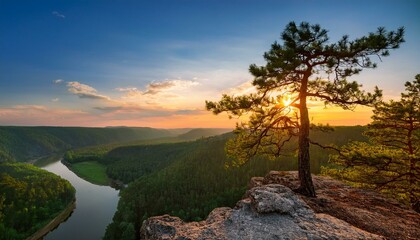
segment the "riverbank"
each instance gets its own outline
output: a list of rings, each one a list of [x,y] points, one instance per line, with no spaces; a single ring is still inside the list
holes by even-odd
[[[70,182],[76,190],[77,207],[74,210],[69,218],[55,229],[43,237],[46,240],[65,240],[84,239],[88,240],[93,239],[102,239],[107,226],[112,220],[112,218],[116,210],[119,198],[118,191],[108,186],[101,186],[90,183],[79,177],[60,161],[55,161],[57,162],[44,167],[44,169],[62,177]]]
[[[115,179],[109,178],[106,172],[106,167],[103,165],[95,161],[90,161],[75,163],[71,163],[62,159],[61,161],[68,169],[74,173],[79,177],[93,184],[103,186],[109,186],[117,190],[125,188],[127,186],[122,181]]]
[[[63,159],[62,158],[61,162],[74,173],[79,177],[91,183],[98,185],[105,186],[109,186],[110,184],[110,180],[106,174],[106,167],[103,165],[95,161],[88,161],[84,162],[72,163],[68,162]]]
[[[73,211],[76,207],[76,199],[74,199],[63,211],[46,225],[31,236],[25,240],[35,240],[40,239],[54,229],[63,222],[69,218]]]
[[[97,185],[107,186],[111,183],[106,173],[106,167],[103,165],[95,161],[88,161],[86,162],[80,162],[66,165],[70,170],[83,179],[87,180],[87,181]]]

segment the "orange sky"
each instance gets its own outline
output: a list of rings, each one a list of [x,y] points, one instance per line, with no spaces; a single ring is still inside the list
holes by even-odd
[[[166,0],[164,4],[154,1],[133,1],[133,5],[113,2],[85,4],[80,1],[54,1],[49,4],[39,4],[29,0],[24,6],[18,1],[1,1],[0,14],[0,125],[41,126],[77,126],[94,127],[117,126],[140,126],[160,128],[213,127],[234,128],[236,121],[223,114],[216,116],[205,110],[205,100],[218,101],[224,93],[239,95],[250,93],[253,77],[249,72],[249,64],[265,65],[264,52],[268,51],[274,40],[282,44],[281,33],[290,21],[317,24],[328,31],[329,43],[336,43],[344,35],[348,36],[350,41],[365,36],[381,27],[385,27],[387,31],[394,31],[400,27],[406,28],[405,41],[399,49],[390,51],[390,56],[379,58],[373,55],[371,60],[379,65],[376,69],[367,69],[346,79],[365,85],[361,88],[369,93],[376,85],[383,90],[384,99],[398,99],[406,81],[412,81],[415,75],[419,73],[420,51],[420,16],[418,12],[420,1],[363,1],[363,7],[351,1],[335,1],[333,5],[322,1],[270,1],[266,5],[256,1],[187,1],[183,3]],[[371,109],[358,107],[353,112],[311,104],[310,118],[313,123],[328,123],[332,125],[363,125],[370,122]]]
[[[100,117],[89,113],[78,110],[68,110],[52,109],[40,106],[29,105],[27,106],[16,106],[12,108],[0,108],[0,117],[7,123],[3,125],[30,125],[34,126],[45,125],[44,123],[48,122],[50,126],[83,126],[92,127],[121,126],[145,126],[157,128],[186,128],[193,127],[234,128],[236,122],[241,121],[238,119],[229,119],[226,113],[215,115],[210,112],[203,110],[192,111],[191,114],[173,114],[165,116],[159,116],[141,117],[135,118],[131,116],[129,112],[113,112],[108,114],[104,114]],[[370,118],[372,114],[371,108],[365,107],[358,107],[353,111],[345,110],[335,107],[331,107],[326,109],[322,106],[309,108],[311,122],[316,123],[328,124],[336,126],[351,125],[364,125],[370,122]],[[119,114],[125,115],[119,119]],[[28,124],[28,119],[32,120]]]

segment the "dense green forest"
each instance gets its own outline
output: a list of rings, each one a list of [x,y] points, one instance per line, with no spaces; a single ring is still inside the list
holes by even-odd
[[[50,161],[48,156],[55,156],[67,150],[66,156],[71,156],[72,151],[69,150],[84,147],[77,154],[86,152],[89,157],[79,157],[79,165],[75,165],[72,170],[78,169],[93,181],[97,180],[101,184],[107,184],[107,174],[112,177],[123,179],[128,182],[133,180],[144,174],[148,174],[163,167],[169,164],[163,159],[156,161],[157,165],[151,163],[154,158],[167,154],[171,155],[176,149],[167,148],[163,145],[156,145],[157,148],[145,152],[141,149],[129,150],[131,145],[158,144],[166,142],[179,142],[207,136],[215,135],[228,130],[224,129],[178,129],[172,130],[145,128],[101,128],[59,127],[0,127],[0,225],[1,239],[24,239],[42,227],[64,209],[74,197],[75,190],[68,182],[53,174],[30,165],[16,163],[16,161],[27,161],[37,159],[48,162]],[[137,154],[143,155],[149,158],[141,162],[136,162],[135,168],[128,171],[129,165]],[[85,159],[92,159],[92,149],[95,155],[106,157],[99,162],[86,162]],[[125,153],[126,162],[119,163],[113,156],[119,157],[120,152]],[[163,151],[159,155],[148,154],[155,152]],[[115,170],[105,172],[105,169],[111,169],[116,166]],[[179,148],[185,151],[181,144]],[[131,154],[131,159],[127,156]],[[96,175],[91,172],[96,171]]]
[[[174,138],[166,138],[128,143],[122,143],[96,146],[83,148],[66,152],[64,156],[64,160],[71,164],[83,162],[96,162],[105,166],[108,177],[128,183],[142,176],[147,175],[162,169],[178,159],[183,159],[196,150],[197,144],[201,141],[191,142],[182,142],[184,134],[180,137]],[[335,127],[334,133],[326,133],[317,131],[310,134],[318,143],[325,144],[333,143],[340,146],[352,140],[360,140],[365,142],[366,138],[360,134],[366,128],[359,126],[352,127]],[[327,152],[314,147],[312,151],[313,167],[313,172],[319,173],[321,165],[327,164],[328,157]],[[191,130],[192,134],[189,132],[184,135],[199,137],[206,133],[215,133],[208,130],[202,131]],[[293,150],[297,142],[293,141],[289,144],[288,148]],[[220,149],[224,150],[224,145]],[[229,134],[226,137],[233,135]]]
[[[176,137],[137,141],[126,143],[119,143],[87,147],[66,152],[64,156],[64,160],[72,165],[70,167],[77,163],[84,162],[96,162],[105,166],[108,177],[119,180],[125,183],[130,182],[140,177],[164,168],[170,164],[173,160],[185,158],[195,147],[194,143],[185,141],[202,138],[208,136],[212,136],[229,131],[229,129],[194,129]],[[83,177],[77,169],[71,169],[81,177]]]
[[[230,133],[208,138],[202,137],[221,133],[206,129],[189,129],[176,131],[141,128],[104,128],[100,129],[80,128],[53,128],[46,127],[34,128],[0,127],[1,136],[0,145],[5,149],[2,160],[18,160],[22,161],[56,152],[73,149],[66,152],[65,159],[71,166],[76,164],[80,171],[90,175],[88,166],[95,170],[100,168],[105,170],[107,177],[129,183],[128,187],[121,191],[121,197],[112,223],[108,226],[105,239],[134,239],[144,219],[150,216],[168,213],[189,221],[204,219],[211,210],[220,206],[233,206],[243,195],[250,177],[264,175],[271,170],[293,170],[297,169],[296,154],[296,141],[291,141],[287,147],[290,151],[278,159],[272,159],[259,155],[240,167],[226,168],[226,163],[230,162],[225,153],[225,143],[234,135]],[[320,143],[325,144],[331,143],[340,146],[352,140],[367,141],[362,134],[366,127],[356,126],[354,127],[334,127],[335,131],[330,133],[320,132],[311,132],[311,138]],[[319,173],[321,166],[327,165],[329,152],[315,146],[311,148],[311,164],[313,173]],[[32,215],[39,210],[42,214],[59,212],[58,202],[47,201],[49,208],[34,200],[28,202],[31,206],[22,208],[21,212],[29,211]],[[29,192],[23,192],[7,198],[2,196],[1,207],[9,206],[17,207],[16,203],[10,204],[10,202],[21,202]],[[1,186],[6,188],[9,183],[17,183],[16,176],[9,173],[2,175]],[[37,176],[42,177],[46,173],[34,174],[20,170],[20,181],[31,179]],[[39,181],[31,180],[31,186],[49,187],[50,180]],[[29,232],[45,223],[34,217]],[[3,223],[2,228],[10,234],[19,234]],[[55,191],[54,184],[50,193],[40,195],[55,199],[49,195]],[[21,216],[20,222],[25,214],[18,213],[12,220]],[[13,166],[9,163],[1,163],[2,167]],[[19,186],[30,186],[27,183],[19,183]],[[1,169],[3,174],[10,171]],[[8,212],[18,212],[16,208]],[[6,219],[4,213],[0,219]],[[153,135],[153,131],[157,131],[157,135]],[[16,188],[23,191],[24,187]],[[36,167],[29,167],[32,171]],[[195,141],[187,140],[199,139]]]
[[[20,163],[0,163],[0,239],[25,239],[41,228],[55,217],[69,205],[75,199],[75,190],[68,181],[47,171],[38,168],[28,164]]]
[[[117,212],[114,216],[113,221],[107,228],[105,239],[134,239],[138,234],[142,221],[148,217],[156,215],[169,214],[178,216],[187,221],[204,219],[210,211],[217,207],[224,206],[232,206],[242,197],[249,179],[254,176],[262,176],[271,170],[297,170],[296,154],[293,150],[297,142],[291,142],[289,147],[292,151],[277,159],[270,159],[263,156],[257,156],[240,167],[236,168],[226,168],[226,163],[230,161],[226,156],[224,149],[226,142],[233,134],[225,134],[220,136],[208,138],[186,143],[178,143],[144,146],[119,147],[107,153],[112,154],[113,158],[102,158],[103,163],[118,169],[113,176],[127,181],[125,173],[135,166],[141,168],[141,163],[145,161],[159,167],[147,169],[151,172],[143,172],[142,176],[129,184],[127,188],[122,190]],[[354,127],[336,127],[334,132],[329,133],[319,132],[312,132],[311,136],[315,141],[325,144],[333,144],[340,146],[351,140],[365,141],[366,139],[361,133],[366,128],[358,126]],[[313,173],[319,173],[321,166],[327,165],[329,152],[317,147],[311,147],[311,163]]]
[[[71,127],[6,127],[4,126],[0,128],[0,162],[13,161],[17,161],[22,162],[31,160],[55,153],[63,152],[70,149],[94,145],[141,140],[145,140],[177,136],[171,130],[147,128],[129,128],[125,127],[115,128],[93,128]]]

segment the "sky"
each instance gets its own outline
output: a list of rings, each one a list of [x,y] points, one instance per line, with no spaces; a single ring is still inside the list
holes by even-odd
[[[344,1],[299,0],[295,1],[253,0],[170,0],[136,1],[83,0],[42,1],[0,0],[0,125],[51,126],[79,126],[94,127],[117,126],[143,126],[160,128],[215,127],[233,128],[238,119],[230,119],[224,114],[216,116],[205,110],[205,100],[219,101],[223,93],[234,94],[248,92],[252,77],[248,70],[250,64],[264,65],[263,54],[275,40],[279,41],[280,34],[290,21],[316,23],[329,31],[330,42],[334,42],[346,34],[352,39],[363,36],[383,25],[389,31],[402,26],[406,28],[405,43],[387,57],[378,62],[378,69],[368,69],[350,79],[362,83],[365,90],[372,90],[375,85],[382,89],[385,99],[397,99],[404,88],[404,82],[413,80],[420,70],[420,1],[388,1],[384,0]],[[372,109],[360,107],[351,112],[315,104],[309,109],[312,122],[336,125],[368,124]]]

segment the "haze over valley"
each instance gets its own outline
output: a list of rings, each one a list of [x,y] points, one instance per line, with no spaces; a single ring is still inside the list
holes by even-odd
[[[420,89],[420,2],[415,0],[391,1],[341,1],[209,0],[103,1],[1,0],[0,5],[0,240],[41,239],[55,240],[224,239],[420,239]]]

